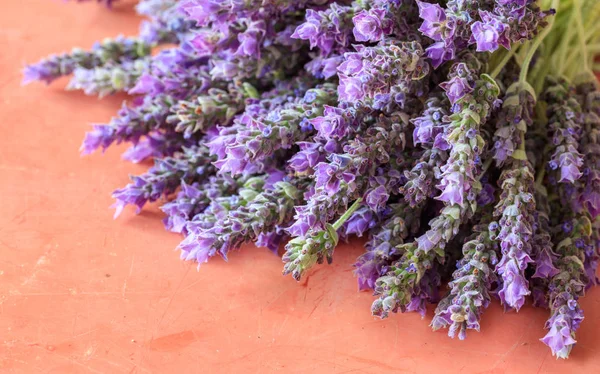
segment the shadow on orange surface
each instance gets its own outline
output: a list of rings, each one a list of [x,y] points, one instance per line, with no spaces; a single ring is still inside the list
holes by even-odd
[[[48,87],[38,84],[20,88],[20,70],[25,63],[76,46],[88,47],[102,37],[136,33],[138,19],[128,4],[111,12],[92,3],[78,4],[47,0],[4,0],[0,17],[0,128],[0,194],[3,198],[0,210],[0,372],[29,373],[41,372],[60,373],[260,372],[375,373],[412,372],[600,372],[600,358],[597,353],[600,331],[600,290],[594,289],[582,300],[586,318],[578,335],[579,343],[568,361],[556,361],[538,339],[545,334],[543,327],[548,312],[527,306],[519,313],[504,313],[496,302],[484,314],[481,333],[470,333],[466,341],[450,340],[443,332],[433,333],[428,326],[433,306],[424,320],[415,314],[395,315],[384,321],[372,318],[369,311],[372,298],[369,293],[358,293],[351,265],[361,252],[362,240],[339,246],[333,266],[319,266],[299,284],[281,275],[282,261],[267,251],[249,246],[232,255],[228,264],[216,258],[197,272],[195,264],[181,262],[174,250],[180,238],[163,230],[160,211],[153,207],[136,217],[128,211],[117,221],[112,220],[110,192],[128,182],[127,174],[142,172],[146,167],[120,161],[121,148],[81,159],[77,151],[89,123],[108,121],[125,97],[117,96],[101,100],[62,90],[64,82]]]

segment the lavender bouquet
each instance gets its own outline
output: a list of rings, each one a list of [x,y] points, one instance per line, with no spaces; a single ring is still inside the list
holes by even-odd
[[[51,82],[64,75],[73,75],[67,88],[102,96],[124,91],[134,96],[107,124],[96,125],[86,134],[81,150],[84,155],[125,141],[132,145],[122,157],[135,163],[153,157],[155,166],[114,192],[116,216],[130,204],[140,211],[148,203],[160,201],[166,229],[183,235],[181,258],[202,264],[217,255],[224,258],[249,241],[276,253],[285,245],[283,272],[298,280],[317,264],[333,262],[336,245],[352,235],[369,237],[354,267],[360,289],[372,289],[375,297],[371,312],[382,319],[394,312],[417,311],[424,315],[428,303],[438,303],[431,326],[464,340],[468,329],[479,330],[481,315],[494,297],[506,308],[519,310],[531,296],[534,305],[549,309],[548,334],[541,339],[558,358],[568,358],[584,315],[578,301],[587,288],[597,284],[600,213],[600,92],[593,72],[600,49],[600,2],[577,0],[454,0],[429,2],[410,0],[339,0],[141,0],[136,9],[147,18],[136,37],[118,37],[97,43],[93,48],[52,56],[24,69],[25,81]],[[441,283],[449,280],[447,295],[440,295]],[[150,53],[163,43],[160,53]]]

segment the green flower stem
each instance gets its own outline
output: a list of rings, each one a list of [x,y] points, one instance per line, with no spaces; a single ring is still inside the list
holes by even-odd
[[[332,226],[335,230],[338,230],[352,215],[360,206],[361,203],[363,199],[362,198],[358,198],[349,208]]]
[[[530,65],[534,55],[544,39],[549,33],[552,29],[555,18],[553,15],[546,27],[535,39],[533,43],[529,48],[525,57],[523,63],[519,77],[519,83],[522,84],[526,83],[527,78]],[[560,0],[553,0],[551,7],[558,12],[558,8],[560,4]]]
[[[518,49],[520,49],[518,45],[517,47],[513,47],[510,51],[507,51],[504,55],[502,59],[490,74],[491,77],[495,79],[502,70],[510,60],[515,54]]]

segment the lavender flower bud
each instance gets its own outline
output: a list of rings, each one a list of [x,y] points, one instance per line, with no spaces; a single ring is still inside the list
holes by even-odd
[[[551,314],[545,326],[550,331],[540,340],[550,347],[553,354],[558,358],[567,358],[572,348],[576,342],[575,337],[575,332],[579,327],[583,319],[583,313],[578,302],[578,298],[583,295],[587,281],[584,264],[585,251],[588,247],[596,244],[590,242],[590,235],[592,228],[589,220],[583,215],[571,221],[573,229],[567,234],[560,237],[560,241],[556,248],[559,258],[555,264],[560,273],[553,277],[549,287],[550,292],[549,301]]]
[[[27,66],[24,71],[24,78],[23,83],[26,84],[36,80],[42,81],[48,84],[61,76],[68,75],[78,68],[91,69],[102,66],[109,62],[118,63],[125,61],[135,60],[150,55],[150,49],[149,45],[137,39],[119,36],[114,39],[106,39],[100,43],[95,44],[90,51],[85,51],[81,49],[74,49],[71,53],[52,56],[43,60],[36,64]]]
[[[531,257],[532,251],[531,243],[534,232],[532,227],[536,205],[533,196],[534,180],[531,165],[525,161],[514,161],[509,168],[504,170],[500,178],[502,193],[494,213],[495,217],[499,218],[500,231],[497,237],[502,251],[502,258],[496,268],[503,281],[502,288],[499,293],[502,303],[518,310],[524,304],[525,298],[530,292],[525,276],[525,271],[529,263],[533,262]]]
[[[213,160],[209,155],[207,147],[191,147],[174,156],[155,160],[155,165],[143,175],[131,177],[133,183],[129,184],[125,188],[116,190],[112,196],[117,200],[113,206],[116,209],[115,214],[115,218],[119,216],[126,205],[132,204],[137,206],[138,214],[146,203],[155,201],[162,197],[174,192],[183,182],[190,184],[208,177],[214,172],[214,168],[211,164]]]
[[[359,257],[354,265],[356,269],[354,272],[357,277],[360,290],[373,289],[378,278],[385,273],[386,268],[403,254],[398,250],[398,246],[403,243],[409,236],[414,234],[419,228],[419,217],[422,209],[411,209],[405,204],[396,204],[390,206],[390,217],[380,224],[379,229],[372,231],[369,240],[366,244],[367,251]]]
[[[450,293],[439,303],[431,324],[434,330],[450,326],[449,335],[453,338],[456,331],[466,331],[466,329],[474,329],[479,331],[481,315],[490,302],[492,286],[497,280],[492,266],[497,262],[497,244],[493,238],[494,232],[489,229],[490,225],[484,223],[474,226],[474,238],[464,244],[462,249],[463,257],[457,264],[457,269],[453,274],[453,280],[449,283]],[[459,335],[460,340],[464,339],[465,335]]]
[[[212,226],[200,229],[195,232],[196,240],[199,246],[196,251],[196,257],[201,253],[206,253],[207,258],[217,253],[227,260],[228,251],[239,248],[245,242],[257,240],[259,236],[273,233],[279,227],[287,224],[293,214],[293,206],[301,201],[300,188],[304,188],[306,182],[302,180],[296,180],[291,183],[280,180],[283,176],[280,172],[260,177],[253,177],[248,180],[238,194],[242,200],[237,208],[229,210],[223,218],[216,220]],[[185,243],[192,241],[189,237]]]
[[[391,95],[396,92],[406,93],[410,91],[412,82],[422,80],[429,72],[429,66],[423,56],[424,52],[421,45],[416,42],[382,43],[373,47],[367,47],[360,45],[355,46],[357,52],[349,52],[344,55],[345,60],[338,68],[340,80],[338,91],[340,100],[362,103],[372,106],[376,104],[379,109],[389,102],[397,99]]]
[[[306,10],[306,21],[297,27],[290,37],[309,41],[311,50],[316,47],[320,50],[322,55],[326,56],[335,50],[343,49],[349,45],[351,40],[352,24],[352,18],[355,13],[354,8],[347,6],[341,6],[336,3],[332,3],[326,10],[317,11],[310,9]]]
[[[96,95],[101,98],[108,95],[123,91],[129,91],[134,85],[136,81],[146,69],[148,64],[149,59],[139,59],[131,61],[125,61],[119,64],[108,63],[102,66],[89,69],[80,68],[75,70],[72,78],[67,87],[67,90],[81,90],[87,95]]]
[[[473,158],[483,151],[483,139],[477,133],[481,124],[486,121],[491,111],[491,104],[497,100],[499,90],[493,79],[483,74],[465,94],[456,99],[455,112],[450,118],[451,122],[448,126],[446,140],[451,146],[450,157],[443,169],[442,181],[440,185],[444,190],[438,199],[445,201],[445,206],[437,217],[430,221],[430,229],[412,242],[398,246],[404,253],[400,260],[390,266],[388,273],[377,280],[375,289],[380,301],[393,297],[393,303],[385,303],[375,302],[382,307],[373,308],[378,316],[386,318],[390,311],[405,310],[421,280],[434,263],[444,258],[444,249],[447,244],[458,232],[461,222],[474,214],[477,204],[475,199],[481,187]],[[456,76],[466,78],[466,82],[477,68],[461,62],[455,65],[450,76],[451,81]],[[476,137],[465,136],[469,129],[475,130]],[[450,90],[448,84],[445,89]]]
[[[548,104],[548,128],[550,129],[554,150],[552,158],[548,164],[551,170],[559,170],[561,173],[557,176],[558,182],[565,183],[573,183],[582,176],[583,156],[578,150],[582,129],[581,125],[582,121],[581,108],[579,104],[573,96],[571,87],[563,80],[558,80],[548,77],[544,96]]]

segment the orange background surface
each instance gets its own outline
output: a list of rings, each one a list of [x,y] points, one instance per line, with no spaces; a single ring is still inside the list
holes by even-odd
[[[373,299],[369,292],[358,293],[351,265],[361,251],[361,241],[338,247],[332,266],[319,266],[299,284],[290,277],[281,277],[282,261],[264,249],[247,246],[231,256],[228,264],[217,257],[197,271],[195,264],[181,262],[174,250],[180,238],[163,230],[160,211],[153,206],[136,217],[130,210],[113,222],[110,193],[128,182],[128,173],[142,173],[148,165],[133,165],[120,160],[120,149],[112,149],[103,156],[79,157],[78,148],[90,122],[106,122],[115,112],[125,96],[110,97],[100,101],[77,92],[63,92],[65,79],[47,88],[40,84],[20,87],[20,71],[25,62],[33,62],[50,53],[70,50],[72,46],[90,47],[94,41],[121,33],[134,35],[139,21],[128,1],[110,11],[91,3],[81,5],[49,0],[2,0],[0,7],[0,313],[0,373],[13,373],[265,373],[278,372],[301,373],[490,372],[494,373],[569,372],[600,373],[600,289],[592,289],[581,302],[586,314],[571,359],[558,362],[538,339],[546,333],[543,327],[548,312],[528,305],[518,313],[504,313],[496,301],[484,315],[481,333],[470,332],[466,341],[450,340],[444,332],[433,333],[428,326],[433,306],[424,321],[416,314],[395,315],[384,321],[373,318],[368,310]]]

